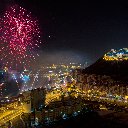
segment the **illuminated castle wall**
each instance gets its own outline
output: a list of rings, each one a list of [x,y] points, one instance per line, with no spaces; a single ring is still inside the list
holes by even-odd
[[[104,55],[103,59],[107,61],[119,61],[128,60],[128,48],[124,48],[117,50],[111,49],[111,51],[110,51]]]

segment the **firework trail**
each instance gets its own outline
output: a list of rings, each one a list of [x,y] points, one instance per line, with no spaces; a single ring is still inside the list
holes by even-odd
[[[38,81],[39,80],[39,72],[37,71],[36,73],[30,72],[28,76],[29,77],[29,80],[26,81],[24,80],[23,85],[22,85],[21,92],[23,92],[23,91],[31,90],[35,88],[37,88],[36,86],[37,86],[37,84],[39,84]],[[22,76],[22,79],[24,79],[24,76]],[[30,76],[30,73],[31,73],[31,76]],[[39,86],[39,85],[38,86]]]
[[[16,5],[9,7],[0,20],[0,58],[2,64],[7,67],[11,69],[12,68],[17,69],[22,68],[26,68],[30,66],[30,63],[39,55],[34,53],[34,50],[37,46],[38,48],[40,43],[41,43],[39,26],[38,25],[38,21],[32,17],[31,12],[29,12],[23,8],[17,5]]]

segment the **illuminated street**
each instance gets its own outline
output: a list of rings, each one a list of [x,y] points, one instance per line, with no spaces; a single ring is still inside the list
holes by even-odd
[[[20,106],[16,109],[9,110],[8,108],[7,112],[2,113],[0,117],[0,126],[4,125],[6,122],[14,120],[17,116],[22,115],[23,111],[24,113],[23,106]]]

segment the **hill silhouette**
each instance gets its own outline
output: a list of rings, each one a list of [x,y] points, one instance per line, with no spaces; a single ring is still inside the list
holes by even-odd
[[[94,63],[82,71],[85,73],[90,74],[105,75],[106,75],[110,76],[116,80],[120,81],[124,81],[124,82],[128,81],[128,60],[124,60],[118,61],[117,60],[111,61],[107,61],[102,58],[104,57],[99,58],[95,63]]]

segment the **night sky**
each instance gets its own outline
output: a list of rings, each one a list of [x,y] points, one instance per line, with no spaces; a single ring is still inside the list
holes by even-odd
[[[34,16],[36,16],[39,21],[42,34],[42,46],[39,48],[45,53],[55,55],[59,54],[62,52],[69,54],[72,53],[73,57],[77,56],[76,58],[80,57],[83,62],[88,61],[88,63],[92,63],[100,57],[106,52],[113,48],[117,49],[125,47],[128,47],[128,3],[116,2],[112,3],[107,1],[102,3],[97,1],[84,0],[80,0],[76,2],[63,1],[61,0],[60,1],[48,0],[1,0],[0,11],[2,12],[8,4],[12,3],[17,3],[25,8],[30,11],[31,11]]]

